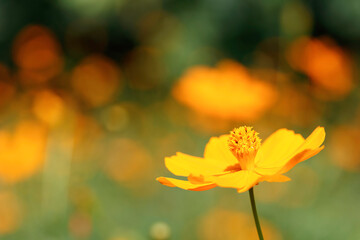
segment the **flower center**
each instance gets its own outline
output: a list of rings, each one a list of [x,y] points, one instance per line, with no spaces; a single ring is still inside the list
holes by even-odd
[[[261,144],[261,140],[258,136],[258,133],[252,129],[252,127],[243,126],[238,128],[234,128],[230,133],[230,136],[228,140],[228,144],[229,148],[232,153],[238,160],[242,170],[253,168],[254,164],[254,159],[259,148]]]

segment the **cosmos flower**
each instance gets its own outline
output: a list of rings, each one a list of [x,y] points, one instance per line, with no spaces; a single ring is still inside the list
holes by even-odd
[[[272,85],[258,79],[249,73],[248,69],[239,63],[231,60],[222,60],[213,68],[205,66],[195,66],[188,69],[179,80],[172,90],[172,94],[177,101],[193,110],[195,112],[210,117],[227,120],[232,120],[250,122],[258,119],[269,109],[273,106],[277,98],[277,92]]]
[[[258,183],[263,181],[274,182],[285,182],[291,179],[283,175],[298,163],[304,161],[320,152],[324,147],[322,144],[325,138],[325,132],[323,127],[317,127],[310,136],[305,139],[299,134],[287,129],[280,129],[267,138],[262,144],[257,132],[250,127],[243,126],[235,129],[228,134],[217,137],[212,137],[206,146],[203,158],[191,156],[183,153],[178,153],[174,156],[165,158],[165,164],[169,171],[178,176],[187,177],[187,181],[172,178],[160,177],[156,179],[164,185],[171,187],[177,187],[188,190],[199,191],[207,190],[217,186],[236,189],[240,192],[244,192],[248,190]]]

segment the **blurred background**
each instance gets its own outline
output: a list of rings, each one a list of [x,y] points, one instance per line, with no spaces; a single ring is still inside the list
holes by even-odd
[[[132,240],[155,239],[218,240],[257,239],[247,192],[239,195],[234,189],[214,189],[203,192],[194,192],[165,187],[154,180],[159,176],[171,176],[164,165],[163,159],[180,151],[191,155],[202,156],[205,145],[211,136],[227,133],[233,128],[243,125],[253,126],[263,140],[279,128],[286,127],[306,136],[320,124],[327,131],[326,148],[315,157],[297,166],[287,174],[293,181],[285,183],[262,183],[254,189],[266,240],[341,239],[360,239],[360,227],[357,214],[360,210],[360,113],[358,80],[360,44],[360,1],[312,0],[264,1],[242,0],[135,0],[44,0],[28,1],[0,0],[0,240],[71,239]]]

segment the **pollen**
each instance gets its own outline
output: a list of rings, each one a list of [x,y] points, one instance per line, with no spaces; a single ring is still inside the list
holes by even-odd
[[[230,132],[230,136],[228,140],[228,145],[230,150],[233,154],[239,161],[242,166],[244,164],[241,164],[244,160],[247,162],[252,160],[255,156],[261,144],[261,140],[258,136],[258,132],[254,131],[252,127],[244,126],[234,129]],[[244,169],[245,165],[241,167]]]

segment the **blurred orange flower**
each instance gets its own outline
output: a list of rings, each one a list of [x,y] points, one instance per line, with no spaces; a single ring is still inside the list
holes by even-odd
[[[3,130],[0,131],[0,180],[10,183],[19,181],[30,176],[36,172],[42,165],[44,158],[46,143],[46,131],[44,127],[34,122],[24,121],[17,126],[14,133],[12,134],[7,131]]]
[[[280,129],[274,133],[261,144],[261,140],[256,132],[250,127],[245,127],[236,128],[229,134],[211,138],[205,149],[204,158],[196,157],[180,153],[174,156],[165,158],[165,164],[169,171],[178,176],[185,176],[189,181],[170,178],[160,177],[156,179],[164,185],[172,187],[177,187],[188,190],[201,191],[210,189],[216,187],[236,188],[240,193],[248,190],[261,181],[276,182],[282,182],[291,180],[282,174],[288,171],[298,163],[303,161],[319,153],[325,147],[321,145],[325,138],[325,132],[323,127],[317,127],[306,140],[299,134],[295,134],[292,130]]]
[[[77,95],[87,104],[93,107],[97,107],[102,105],[110,101],[112,97],[116,94],[119,89],[121,74],[120,76],[120,71],[115,63],[110,59],[104,56],[100,55],[92,55],[87,57],[73,70],[71,80],[72,86]]]
[[[345,170],[353,172],[360,171],[360,150],[359,146],[360,142],[360,129],[358,126],[346,125],[340,125],[335,128],[331,135],[330,142],[330,146],[332,146],[331,151],[331,155],[333,162],[336,166],[340,167]]]
[[[229,60],[224,60],[219,62],[216,68],[212,68],[204,66],[196,66],[191,68],[183,75],[175,86],[172,92],[175,99],[199,113],[218,118],[231,120],[250,121],[255,120],[261,116],[264,112],[272,106],[276,99],[277,94],[272,86],[264,82],[258,80],[249,74],[246,68],[239,63]]]
[[[32,109],[34,114],[37,118],[50,126],[52,126],[56,125],[60,121],[64,114],[65,110],[65,106],[63,99],[54,92],[50,90],[41,90],[43,91],[36,92],[34,99],[33,105],[33,109]]]
[[[50,30],[42,26],[36,25],[29,25],[22,30],[17,36],[14,42],[13,49],[13,57],[15,62],[20,69],[19,75],[21,80],[26,83],[42,83],[47,81],[60,73],[63,68],[63,60],[61,48],[55,37]]]
[[[329,38],[313,39],[303,37],[292,43],[288,51],[287,57],[289,62],[292,67],[308,75],[317,88],[316,90],[322,90],[324,93],[320,96],[329,98],[329,93],[333,97],[339,97],[347,95],[353,87],[353,73],[352,62],[349,56]]]

